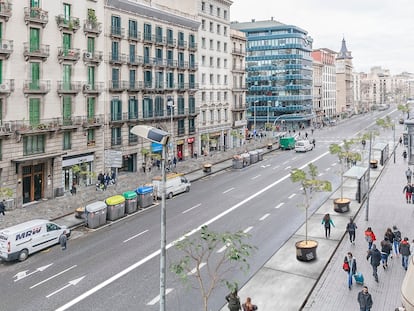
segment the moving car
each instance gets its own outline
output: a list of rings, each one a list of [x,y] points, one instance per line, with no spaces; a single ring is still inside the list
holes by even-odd
[[[307,140],[299,140],[301,141],[297,141],[295,145],[295,151],[298,152],[306,152],[312,150],[313,150],[314,145]]]

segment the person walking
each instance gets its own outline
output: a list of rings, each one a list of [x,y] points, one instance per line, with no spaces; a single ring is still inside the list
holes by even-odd
[[[392,245],[389,240],[387,236],[386,237],[385,235],[384,240],[382,240],[380,244],[381,246],[381,259],[382,265],[384,270],[388,268],[388,258],[392,250]]]
[[[227,305],[230,311],[237,311],[241,310],[241,306],[240,299],[237,292],[237,289],[234,289],[231,293],[226,296],[225,298],[228,303],[228,305]]]
[[[371,227],[368,227],[365,231],[364,233],[366,241],[368,242],[368,250],[370,250],[374,241],[376,240],[376,237]]]
[[[403,189],[403,193],[405,193],[406,203],[411,203],[412,197],[412,192],[413,188],[410,183],[407,183]]]
[[[378,282],[378,278],[377,267],[380,265],[381,261],[381,254],[379,250],[377,249],[375,244],[372,244],[372,246],[370,250],[368,252],[366,259],[369,260],[370,258],[370,263],[372,267],[373,271],[373,275],[375,279],[376,282]]]
[[[5,216],[5,200],[3,199],[0,203],[0,215],[1,215]]]
[[[243,311],[253,311],[258,310],[257,306],[251,303],[251,299],[252,298],[248,297],[246,298],[246,302],[242,304]]]
[[[351,291],[352,285],[352,279],[354,274],[356,274],[357,270],[357,265],[356,260],[353,256],[351,252],[348,252],[347,255],[344,260],[345,261],[349,264],[348,265],[349,268],[347,272],[348,276],[348,287]]]
[[[348,224],[347,223],[346,231],[347,231],[349,235],[349,239],[351,244],[355,244],[355,235],[357,227],[357,226],[354,222],[352,217],[350,217],[350,220]]]
[[[392,251],[394,241],[395,237],[395,236],[392,229],[388,227],[385,233],[384,237],[387,237],[389,242],[390,242],[391,246],[390,256],[391,260],[393,256],[392,255],[393,252]]]
[[[410,168],[409,166],[405,173],[406,174],[407,182],[407,183],[411,183],[411,179],[413,174]]]
[[[321,224],[324,225],[325,231],[325,237],[328,238],[330,237],[331,224],[334,228],[335,226],[331,218],[329,213],[327,213],[323,218]]]
[[[363,289],[358,293],[357,300],[359,304],[360,308],[360,311],[370,311],[372,307],[373,303],[372,297],[370,293],[368,292],[368,288],[367,286],[363,286]]]
[[[405,270],[409,269],[408,268],[408,261],[410,254],[411,256],[410,245],[408,241],[408,237],[404,237],[403,242],[402,240],[399,247],[399,251],[402,257],[402,265]]]
[[[398,256],[399,258],[399,248],[401,240],[401,233],[396,225],[394,225],[393,228],[394,239],[393,242],[394,252],[397,258]]]
[[[66,231],[63,231],[62,235],[59,238],[59,243],[62,249],[62,250],[66,250],[67,244],[67,240]]]

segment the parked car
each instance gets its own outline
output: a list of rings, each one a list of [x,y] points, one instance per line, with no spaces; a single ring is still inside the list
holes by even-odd
[[[301,141],[297,141],[295,145],[295,151],[298,152],[306,152],[312,150],[313,150],[314,145],[307,140],[299,140]]]

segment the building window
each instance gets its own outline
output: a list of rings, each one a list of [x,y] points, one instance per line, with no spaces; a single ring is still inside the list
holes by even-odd
[[[211,32],[215,31],[213,29],[213,22],[210,22],[209,25],[209,31]]]
[[[152,118],[153,116],[153,107],[152,98],[144,97],[146,98],[143,98],[142,104],[143,118]]]
[[[162,97],[158,96],[155,98],[154,115],[156,117],[165,115],[164,114],[164,99]]]
[[[221,12],[220,8],[217,8],[217,17],[220,17]]]
[[[121,145],[122,143],[121,128],[119,127],[114,127],[116,128],[111,128],[111,144],[112,146],[117,145]]]
[[[224,10],[223,13],[223,17],[226,21],[228,19],[228,15],[227,10]]]
[[[201,41],[202,41],[202,48],[205,49],[206,47],[206,39],[203,37]]]
[[[71,125],[72,123],[72,97],[70,96],[63,96],[62,101],[62,105],[63,105],[62,109],[63,113],[63,124],[66,125]]]
[[[205,2],[202,2],[201,5],[201,9],[204,13],[205,9],[205,5],[206,6]]]
[[[227,28],[225,25],[223,28],[223,35],[226,36],[227,36]]]
[[[227,68],[227,59],[224,59],[224,68]]]
[[[202,66],[205,66],[205,55],[202,55]]]
[[[217,34],[219,34],[221,33],[221,28],[219,24],[217,24],[217,32],[216,30]]]
[[[144,24],[144,40],[148,41],[152,41],[152,28],[151,24]]]
[[[118,16],[111,16],[111,33],[112,35],[116,35],[120,36],[121,34],[121,18]]]
[[[63,150],[67,150],[71,149],[71,134],[73,134],[69,131],[65,131],[63,134]]]
[[[202,102],[205,102],[206,98],[206,93],[203,91],[201,94],[201,98]]]
[[[90,145],[95,145],[95,130],[93,129],[88,129],[87,132],[87,144]]]
[[[162,27],[157,26],[156,29],[156,42],[161,43],[163,42],[163,31]]]
[[[221,42],[219,41],[217,41],[217,51],[221,51]]]
[[[223,47],[224,52],[227,52],[227,44],[228,43],[224,42]]]
[[[217,76],[217,84],[221,84],[221,76],[219,73]]]
[[[44,153],[45,151],[45,135],[35,135],[33,136],[24,136],[23,139],[23,153],[25,156],[28,155]]]
[[[211,38],[210,40],[209,49],[212,50],[214,49],[214,43],[212,42],[214,42]]]
[[[138,30],[137,21],[135,20],[129,20],[129,25],[128,34],[129,38],[133,38],[137,39],[138,37]]]
[[[30,98],[29,101],[29,121],[31,126],[35,126],[39,124],[40,122],[40,98]]]
[[[206,81],[206,74],[204,73],[202,73],[201,82],[202,85],[205,85]]]
[[[172,45],[174,44],[174,40],[173,31],[172,29],[167,29],[167,43],[168,45]]]
[[[209,62],[209,66],[212,67],[214,66],[213,61],[214,63],[214,58],[212,57],[210,57]]]
[[[117,98],[113,98],[111,101],[111,121],[118,121],[122,120],[122,102],[121,100]]]
[[[209,8],[210,15],[213,15],[213,5],[210,5]]]
[[[203,19],[202,18],[201,25],[201,29],[204,30],[205,30],[205,22],[207,22]]]
[[[87,117],[89,121],[92,121],[95,115],[95,101],[96,101],[95,97],[88,97],[87,100]]]
[[[214,82],[214,75],[212,74],[210,74],[209,80],[210,84],[213,84]]]

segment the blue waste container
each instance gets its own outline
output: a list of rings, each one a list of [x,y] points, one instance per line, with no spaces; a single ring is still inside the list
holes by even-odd
[[[153,203],[153,187],[151,186],[141,186],[136,189],[136,192],[138,196],[138,204],[139,208],[145,208],[152,205]]]

